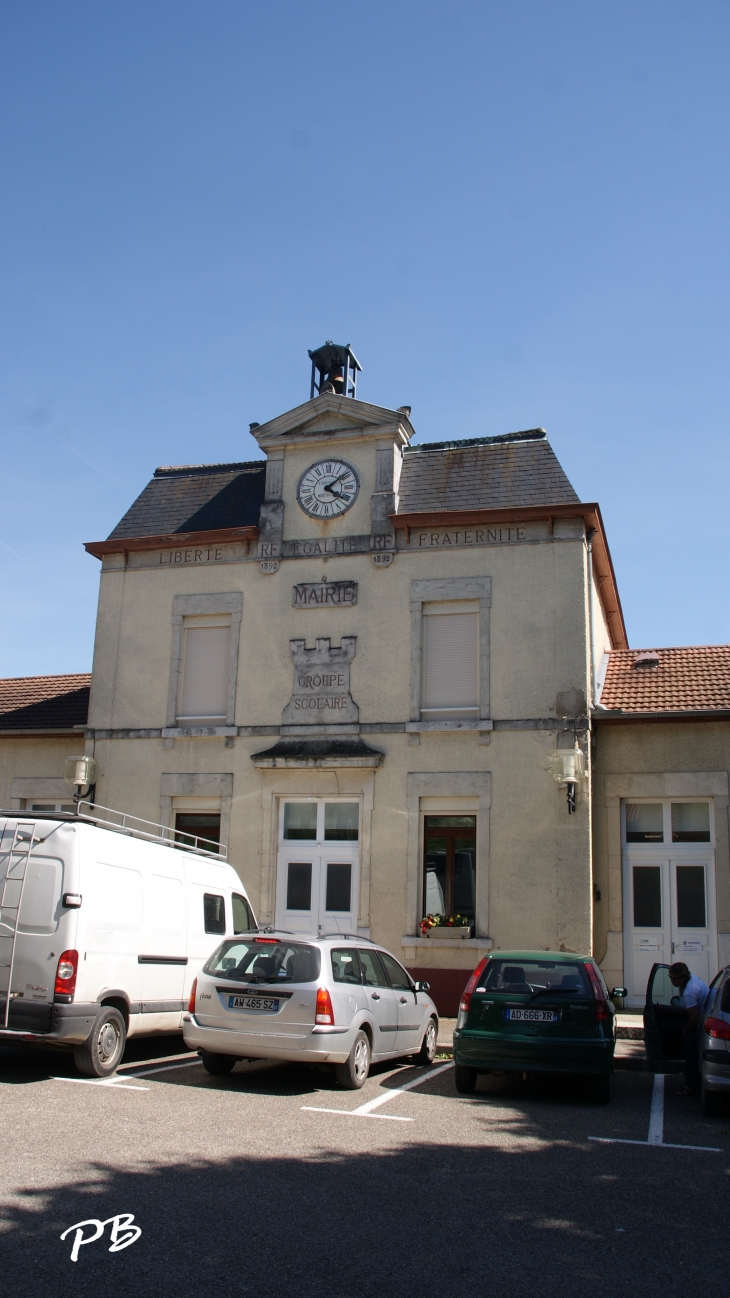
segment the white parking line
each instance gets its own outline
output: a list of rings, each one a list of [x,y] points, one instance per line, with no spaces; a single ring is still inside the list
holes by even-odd
[[[170,1063],[142,1071],[119,1073],[110,1078],[89,1079],[66,1077],[52,1077],[51,1080],[126,1090],[148,1091],[150,1088],[127,1083],[127,1078],[143,1079],[154,1074],[195,1066],[202,1066],[202,1061],[198,1058],[191,1060],[183,1057],[180,1062]]]
[[[148,1069],[142,1072],[128,1073],[124,1075],[141,1079],[158,1073],[194,1066],[202,1066],[202,1062],[199,1058],[192,1060],[185,1060],[178,1063],[169,1064]]]
[[[618,1143],[630,1145],[647,1146],[690,1150],[698,1152],[724,1152],[721,1148],[668,1143],[663,1141],[664,1104],[664,1074],[656,1073],[654,1077],[650,1114],[648,1136],[646,1141],[626,1139],[589,1136],[588,1140],[598,1143]]]
[[[150,1088],[124,1084],[124,1079],[89,1079],[54,1076],[49,1080],[79,1084],[83,1084],[126,1090],[141,1090],[148,1091]]]
[[[345,1116],[370,1117],[409,1122],[414,1120],[410,1118],[374,1113],[373,1110],[387,1103],[392,1099],[401,1094],[422,1084],[428,1080],[453,1067],[451,1062],[409,1081],[396,1089],[390,1090],[359,1106],[353,1110],[343,1110],[313,1106],[301,1106],[303,1111],[332,1113]]]

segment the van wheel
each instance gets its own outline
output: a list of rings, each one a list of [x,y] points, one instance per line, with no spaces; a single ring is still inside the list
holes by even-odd
[[[707,1089],[704,1082],[701,1087],[701,1106],[703,1114],[707,1116],[721,1116],[724,1112],[724,1097],[722,1093],[714,1092]]]
[[[477,1078],[477,1073],[475,1069],[471,1067],[457,1064],[454,1070],[454,1078],[457,1091],[461,1094],[471,1094],[475,1091]]]
[[[367,1034],[361,1029],[357,1034],[348,1059],[344,1064],[335,1064],[335,1074],[338,1085],[345,1089],[360,1089],[364,1084],[369,1074],[370,1062],[370,1044]]]
[[[611,1074],[607,1073],[599,1076],[593,1076],[590,1080],[590,1096],[594,1103],[601,1104],[609,1104],[611,1097]]]
[[[428,1022],[420,1050],[413,1058],[413,1062],[418,1065],[431,1065],[435,1058],[437,1047],[437,1026],[434,1019],[430,1018]]]
[[[221,1076],[229,1074],[233,1069],[237,1061],[236,1057],[228,1055],[212,1053],[205,1051],[201,1053],[201,1059],[204,1067],[209,1074],[217,1076]]]
[[[121,1012],[112,1006],[101,1006],[92,1030],[86,1041],[74,1049],[74,1059],[77,1069],[82,1075],[90,1077],[107,1077],[115,1072],[123,1056],[126,1040],[126,1025]]]

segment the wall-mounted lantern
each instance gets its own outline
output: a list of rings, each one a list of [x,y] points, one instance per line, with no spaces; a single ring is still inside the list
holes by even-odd
[[[554,779],[558,782],[559,787],[567,787],[567,794],[568,814],[573,814],[576,809],[576,793],[577,783],[583,778],[585,767],[585,761],[583,752],[576,743],[573,749],[556,750],[552,756],[552,771]]]
[[[74,800],[77,812],[82,796],[93,802],[98,766],[96,759],[90,756],[66,758],[64,772],[64,782],[74,786]]]

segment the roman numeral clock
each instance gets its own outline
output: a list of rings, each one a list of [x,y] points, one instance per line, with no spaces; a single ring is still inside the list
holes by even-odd
[[[356,472],[348,463],[335,459],[326,459],[316,463],[306,470],[300,479],[297,492],[298,501],[303,510],[310,516],[317,519],[329,519],[342,515],[352,506],[359,492],[359,481]]]

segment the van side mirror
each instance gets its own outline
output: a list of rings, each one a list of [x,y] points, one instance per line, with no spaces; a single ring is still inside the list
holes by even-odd
[[[611,999],[625,998],[628,994],[628,989],[624,987],[619,986],[614,988],[611,992]]]
[[[427,994],[430,990],[430,984],[426,981],[417,981],[415,984],[415,988],[416,992],[421,991]]]

